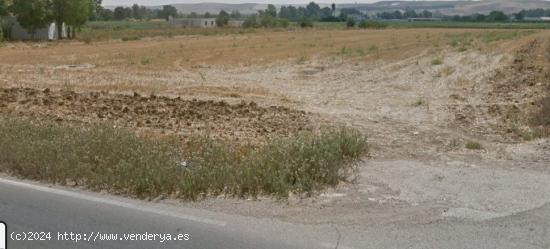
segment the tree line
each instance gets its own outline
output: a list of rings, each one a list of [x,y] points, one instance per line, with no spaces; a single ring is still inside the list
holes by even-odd
[[[168,19],[169,16],[176,17],[178,16],[178,10],[174,7],[170,5],[165,5],[160,9],[151,9],[144,6],[140,6],[135,4],[130,7],[123,7],[121,6],[117,7],[113,10],[107,9],[103,9],[98,17],[98,20],[103,21],[109,21],[116,20],[118,21],[128,19],[144,20],[157,19]]]
[[[34,36],[37,30],[47,27],[50,23],[54,22],[57,24],[65,24],[67,28],[67,37],[74,38],[77,30],[81,28],[97,10],[101,8],[101,0],[0,0],[0,16],[4,16],[11,15],[15,16],[20,25],[26,29]],[[56,25],[58,34],[63,33],[63,25]],[[59,34],[59,39],[64,38]]]
[[[531,9],[529,10],[525,10],[509,15],[501,11],[492,11],[488,14],[484,14],[478,13],[470,15],[461,15],[445,16],[439,13],[433,13],[427,10],[419,12],[412,10],[407,10],[403,12],[398,10],[390,12],[381,12],[376,14],[377,19],[398,19],[421,18],[430,18],[437,16],[446,21],[467,22],[506,22],[514,20],[518,21],[522,21],[528,18],[550,17],[550,9]],[[358,15],[363,15],[362,13],[357,10],[349,10]],[[364,15],[365,18],[369,16]]]

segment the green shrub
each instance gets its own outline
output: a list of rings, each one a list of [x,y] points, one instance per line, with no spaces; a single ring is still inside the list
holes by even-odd
[[[299,22],[300,27],[304,28],[309,27],[313,27],[313,21],[311,19],[307,18],[302,18]]]
[[[435,65],[434,66],[438,65],[442,65],[443,63],[442,59],[436,58],[431,61],[431,65]]]
[[[122,40],[123,41],[133,41],[142,39],[138,36],[125,36],[127,37],[123,37]]]
[[[351,18],[348,18],[346,21],[346,27],[349,28],[355,27],[356,23],[355,19]]]
[[[468,149],[473,150],[480,150],[482,149],[482,145],[480,143],[476,142],[468,142],[465,147]]]
[[[326,130],[317,134],[305,133],[295,137],[272,140],[261,146],[236,145],[232,142],[212,139],[205,137],[194,137],[183,143],[180,139],[173,137],[153,138],[139,136],[129,131],[104,125],[93,125],[86,127],[48,122],[41,122],[17,119],[0,119],[0,171],[25,178],[59,184],[75,184],[95,190],[103,190],[145,198],[168,196],[192,199],[221,194],[236,196],[245,196],[272,195],[285,198],[290,192],[310,194],[327,186],[333,186],[346,179],[354,172],[357,162],[368,149],[366,138],[357,131],[346,128]]]
[[[243,23],[243,28],[255,28],[259,27],[259,25],[257,21],[257,16],[253,15],[248,17],[247,17],[245,21]]]

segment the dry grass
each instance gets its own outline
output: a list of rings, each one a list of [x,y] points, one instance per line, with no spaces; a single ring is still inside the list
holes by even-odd
[[[12,64],[25,64],[60,65],[84,63],[91,63],[98,66],[119,67],[138,67],[140,59],[144,57],[151,58],[154,62],[149,65],[149,69],[168,68],[191,68],[198,65],[216,65],[233,66],[263,63],[269,63],[277,60],[294,58],[298,55],[307,57],[339,54],[344,47],[359,54],[370,54],[374,52],[382,59],[386,60],[407,58],[435,45],[441,46],[458,35],[465,32],[461,30],[427,29],[418,30],[303,30],[291,32],[277,32],[265,30],[259,30],[254,33],[211,36],[181,36],[170,38],[163,37],[149,38],[138,40],[99,42],[90,44],[76,43],[56,43],[48,44],[44,47],[38,47],[19,44],[11,49],[0,49],[0,56],[6,59],[1,63]],[[415,39],[419,32],[424,33],[429,36],[429,40]],[[476,34],[483,31],[474,31],[470,34]]]
[[[84,186],[97,191],[102,190],[144,198],[152,198],[160,196],[169,196],[187,199],[195,199],[212,195],[245,196],[272,195],[286,197],[290,192],[310,194],[327,186],[333,186],[346,179],[353,172],[356,162],[368,149],[365,137],[356,131],[344,128],[327,130],[319,134],[305,133],[297,137],[273,140],[261,147],[236,145],[227,141],[198,137],[182,143],[177,137],[154,138],[143,137],[125,130],[102,125],[95,125],[83,127],[57,123],[8,118],[0,118],[0,170],[21,177],[53,183]]]

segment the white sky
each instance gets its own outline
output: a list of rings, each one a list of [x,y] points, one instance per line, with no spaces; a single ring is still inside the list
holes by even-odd
[[[111,6],[116,5],[131,5],[135,3],[142,5],[158,5],[178,3],[196,3],[205,2],[228,3],[234,3],[232,4],[241,3],[261,3],[284,4],[302,4],[311,2],[311,0],[247,0],[103,0],[103,5],[107,5]],[[356,3],[368,3],[377,2],[381,0],[320,0],[313,2],[320,3]]]

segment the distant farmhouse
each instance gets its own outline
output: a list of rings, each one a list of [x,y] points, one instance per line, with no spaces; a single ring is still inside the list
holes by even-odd
[[[171,26],[178,27],[190,27],[205,28],[209,28],[216,27],[216,19],[214,18],[177,18],[169,17],[168,21]]]
[[[550,17],[525,17],[524,20],[527,21],[546,22],[550,22]]]
[[[206,28],[210,28],[215,27],[217,26],[215,18],[176,18],[170,17],[168,18],[168,22],[171,26],[178,27],[185,27]],[[240,20],[229,20],[227,24],[227,26],[232,27],[242,27],[244,21]]]
[[[14,40],[57,40],[59,37],[56,24],[52,23],[43,28],[37,30],[33,33],[24,28],[17,22],[16,18],[12,16],[4,17],[1,21],[3,28],[6,32],[9,39]],[[67,36],[65,25],[63,25],[62,38],[66,38]]]

